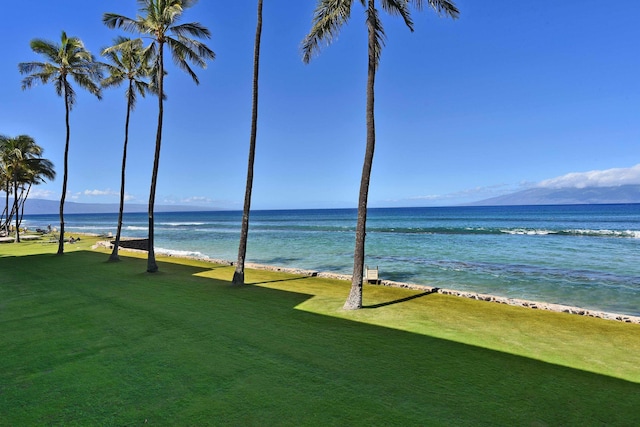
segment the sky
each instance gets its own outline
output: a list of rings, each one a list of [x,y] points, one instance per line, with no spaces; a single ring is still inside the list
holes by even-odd
[[[381,13],[387,38],[376,79],[376,149],[369,196],[370,207],[458,205],[537,186],[602,186],[611,183],[640,184],[640,25],[640,1],[620,0],[614,6],[594,0],[515,2],[511,0],[456,0],[461,16],[456,20],[440,17],[430,9],[412,12],[416,30],[411,33],[400,18]],[[327,208],[356,207],[365,146],[366,36],[363,6],[355,1],[350,20],[338,37],[307,65],[302,62],[301,41],[310,29],[315,0],[264,1],[258,133],[252,209]],[[204,69],[196,69],[200,85],[170,63],[165,81],[167,96],[156,203],[241,211],[245,190],[250,131],[252,73],[257,1],[201,1],[185,11],[182,22],[200,22],[212,32],[207,44],[217,55]],[[80,38],[96,57],[117,35],[132,35],[102,25],[102,14],[109,12],[136,17],[137,1],[29,0],[4,4],[0,70],[0,135],[31,135],[57,167],[58,179],[34,188],[30,197],[60,200],[65,134],[63,99],[57,96],[51,84],[22,91],[17,63],[43,60],[28,47],[33,37],[59,42],[61,31]],[[118,203],[126,102],[123,87],[105,90],[101,101],[78,88],[77,101],[72,111],[67,200],[88,203]],[[126,191],[128,203],[148,203],[157,116],[157,99],[140,99],[131,119]]]

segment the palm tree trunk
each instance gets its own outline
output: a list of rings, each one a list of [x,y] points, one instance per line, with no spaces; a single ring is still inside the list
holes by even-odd
[[[17,195],[18,191],[18,180],[17,176],[18,174],[17,169],[14,173],[14,205],[13,209],[16,213],[15,226],[16,230],[15,235],[15,243],[20,243],[19,220],[19,215],[17,214],[18,210],[18,199]]]
[[[26,192],[24,186],[22,187],[21,198],[22,202],[20,204],[20,215],[19,224],[21,225],[24,216],[25,204],[33,184],[29,182],[29,186],[27,187]],[[24,194],[24,197],[22,197],[22,194]]]
[[[154,244],[154,209],[156,188],[161,146],[163,119],[163,81],[164,77],[163,56],[163,42],[159,42],[158,73],[158,96],[159,102],[158,121],[154,159],[150,192],[148,212],[149,220],[148,249],[147,272],[153,273],[158,271],[158,267],[155,259]]]
[[[250,142],[247,177],[240,239],[237,263],[232,282],[233,285],[244,285],[244,270],[247,246],[252,189],[254,168],[255,150],[257,135],[258,97],[258,85],[259,69],[260,47],[262,27],[262,12],[263,0],[258,0],[257,23],[254,51],[253,95],[252,98],[252,116]]]
[[[375,8],[373,0],[369,0],[368,27],[368,71],[367,88],[366,119],[367,139],[359,195],[354,258],[354,264],[351,289],[343,308],[349,310],[362,308],[362,292],[364,264],[368,193],[375,147],[374,91],[376,70],[375,52],[375,40],[374,23],[369,21],[374,17]]]
[[[9,213],[9,199],[10,185],[10,181],[7,177],[6,186],[5,205],[6,221],[4,222],[5,230],[6,235],[8,235],[9,229],[10,220]]]
[[[63,177],[63,181],[60,205],[59,209],[60,221],[60,225],[59,244],[57,254],[60,255],[64,254],[64,206],[67,188],[68,168],[68,157],[70,137],[70,129],[69,116],[70,112],[69,103],[69,95],[67,92],[67,83],[65,77],[64,84],[65,114],[66,126],[66,139],[64,155]]]
[[[10,226],[12,221],[13,221],[14,215],[15,215],[17,210],[15,202],[16,195],[14,193],[14,203],[12,203],[10,212],[8,214],[7,222],[8,226]],[[10,185],[14,184],[11,181]]]
[[[129,89],[128,94],[129,94],[126,117],[125,124],[125,135],[123,149],[121,176],[120,203],[118,220],[114,246],[111,254],[108,261],[119,261],[119,256],[118,252],[121,234],[123,220],[123,216],[125,193],[125,175],[127,154],[128,138],[128,133],[132,100],[131,100],[134,88],[131,78],[129,81]]]

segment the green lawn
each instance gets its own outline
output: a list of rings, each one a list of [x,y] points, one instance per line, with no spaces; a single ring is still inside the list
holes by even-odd
[[[230,286],[233,269],[195,261],[160,258],[160,273],[145,274],[146,260],[128,256],[118,263],[106,263],[107,253],[91,251],[88,238],[79,244],[69,245],[65,256],[53,255],[58,245],[38,242],[0,244],[0,425],[175,425],[529,425],[534,426],[581,425],[640,426],[640,326],[559,313],[545,312],[434,294],[372,286],[365,288],[365,309],[353,312],[340,310],[350,284],[327,279],[305,278],[264,271],[248,271],[246,280],[254,285],[238,289]]]

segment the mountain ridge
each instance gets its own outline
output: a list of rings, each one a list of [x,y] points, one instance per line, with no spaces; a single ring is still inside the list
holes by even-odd
[[[640,204],[640,184],[631,184],[609,187],[555,188],[535,187],[504,195],[463,204],[463,206],[507,206],[530,205],[560,205],[583,204]],[[110,213],[119,213],[119,203],[80,203],[66,201],[65,206],[65,213],[73,214]],[[59,202],[45,199],[27,199],[25,207],[25,214],[29,215],[48,214],[59,214]],[[156,205],[155,212],[219,211],[218,208],[178,205]],[[146,213],[149,207],[145,204],[125,204],[124,212],[129,213]]]
[[[640,185],[625,185],[605,187],[563,188],[553,188],[537,187],[528,189],[505,195],[490,198],[466,204],[469,206],[491,206],[526,205],[559,205],[582,204],[631,204],[640,203]]]
[[[65,207],[64,212],[70,214],[80,214],[119,213],[119,203],[81,203],[65,201]],[[60,205],[59,201],[48,200],[44,199],[27,199],[25,205],[25,215],[37,215],[58,214]],[[207,207],[176,205],[155,205],[155,212],[176,212],[199,211],[211,211],[219,209]],[[146,213],[148,210],[148,205],[144,204],[129,204],[125,203],[124,210],[125,213]]]

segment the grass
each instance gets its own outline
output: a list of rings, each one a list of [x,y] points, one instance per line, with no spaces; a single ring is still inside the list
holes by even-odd
[[[230,287],[233,269],[197,261],[160,258],[160,273],[145,274],[145,259],[125,255],[120,263],[107,263],[108,253],[88,250],[92,240],[83,238],[80,244],[68,245],[65,256],[54,255],[57,245],[37,242],[0,245],[0,425],[214,425],[592,425],[640,426],[640,326],[559,313],[545,312],[414,291],[370,286],[365,289],[365,310],[341,311],[350,284],[327,279],[307,278],[265,271],[247,271],[247,281],[254,285],[241,288]]]

